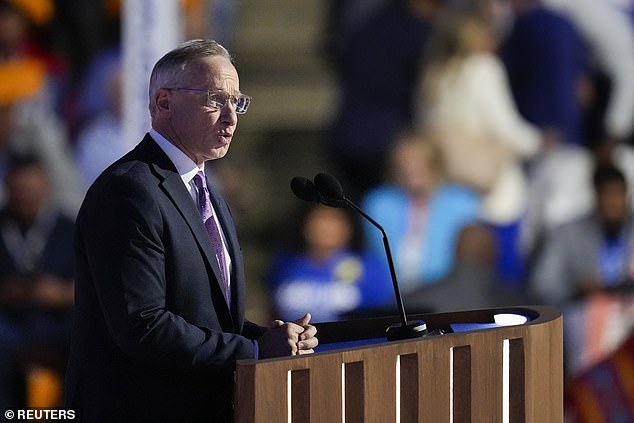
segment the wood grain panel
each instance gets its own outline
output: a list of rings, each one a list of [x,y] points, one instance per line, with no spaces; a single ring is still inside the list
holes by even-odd
[[[503,358],[503,339],[494,331],[484,331],[472,336],[471,348],[472,368],[472,390],[471,394],[472,402],[472,423],[493,423],[502,422],[502,396],[503,374],[502,370]]]
[[[417,423],[419,420],[418,408],[419,390],[419,362],[418,353],[410,354],[400,355],[400,418],[401,423]]]
[[[306,422],[310,420],[310,410],[311,406],[310,395],[310,371],[306,369],[297,370],[291,371],[291,422]]]
[[[471,346],[465,346],[453,347],[453,419],[454,423],[470,423],[471,419],[472,401],[471,402],[472,379],[471,354]]]
[[[419,399],[419,412],[421,422],[448,422],[450,417],[450,364],[451,338],[439,337],[437,338],[428,338],[419,342],[419,381],[421,389],[421,396]]]

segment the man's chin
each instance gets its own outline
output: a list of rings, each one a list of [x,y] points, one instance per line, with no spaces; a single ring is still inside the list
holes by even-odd
[[[219,148],[214,148],[207,157],[207,160],[215,160],[223,158],[228,152],[229,148],[229,147],[228,143],[226,146],[218,147]]]

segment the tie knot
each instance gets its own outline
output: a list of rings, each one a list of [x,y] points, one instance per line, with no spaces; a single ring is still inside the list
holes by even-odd
[[[204,188],[206,185],[205,176],[203,172],[199,171],[194,177],[194,183],[199,190]]]

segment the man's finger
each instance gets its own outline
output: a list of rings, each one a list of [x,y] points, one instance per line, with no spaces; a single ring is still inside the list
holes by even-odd
[[[297,344],[299,350],[304,350],[313,349],[318,346],[318,339],[315,337],[304,340],[300,342],[298,342],[298,346]]]
[[[310,313],[306,313],[303,317],[293,322],[294,323],[304,328],[308,325],[312,317]]]
[[[290,340],[289,341],[290,354],[291,356],[298,355],[300,350],[299,349],[298,345]]]
[[[309,325],[304,329],[304,330],[300,336],[300,340],[303,340],[315,337],[317,330],[315,326]]]

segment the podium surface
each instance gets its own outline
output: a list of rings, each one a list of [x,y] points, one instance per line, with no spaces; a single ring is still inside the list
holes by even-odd
[[[542,306],[529,306],[409,316],[413,320],[425,321],[429,333],[421,338],[388,342],[385,336],[385,328],[399,321],[397,317],[356,320],[316,324],[320,343],[315,354],[263,360],[242,360],[237,363],[235,393],[235,422],[240,423],[299,422],[475,422],[510,422],[563,423],[563,348],[562,315],[553,308]]]

